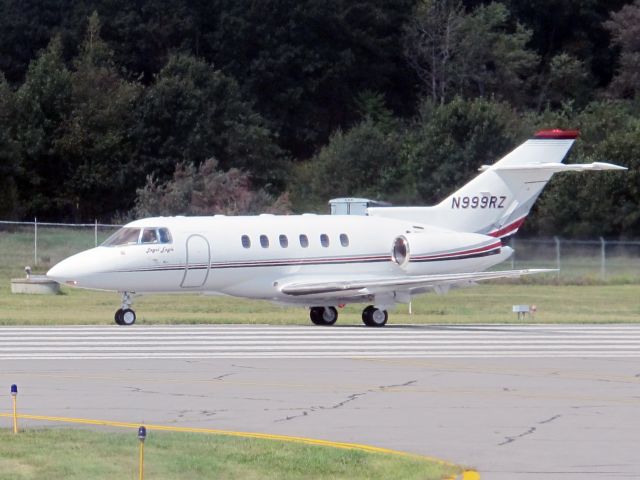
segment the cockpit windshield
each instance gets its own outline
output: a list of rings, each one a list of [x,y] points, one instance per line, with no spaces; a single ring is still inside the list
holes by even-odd
[[[139,228],[123,227],[107,239],[102,245],[108,247],[141,244],[167,244],[173,242],[169,231],[167,228],[159,228],[155,227],[151,228]]]

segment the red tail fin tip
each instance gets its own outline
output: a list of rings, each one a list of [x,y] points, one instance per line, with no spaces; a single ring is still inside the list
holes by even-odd
[[[541,130],[535,133],[534,138],[539,139],[576,139],[581,133],[577,130],[570,130],[552,129],[547,130]]]

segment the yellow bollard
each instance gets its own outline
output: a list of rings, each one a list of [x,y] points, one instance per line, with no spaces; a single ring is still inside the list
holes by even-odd
[[[144,476],[144,442],[146,438],[146,429],[144,426],[140,426],[138,430],[138,438],[140,442],[139,453],[139,480],[143,480]]]
[[[17,395],[18,391],[17,389],[17,385],[13,384],[11,386],[11,392],[13,403],[13,433],[16,434],[18,433],[17,414]]]

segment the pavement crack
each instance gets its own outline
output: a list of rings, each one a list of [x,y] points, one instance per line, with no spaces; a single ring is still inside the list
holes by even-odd
[[[298,415],[288,416],[282,419],[277,420],[274,422],[283,422],[288,421],[301,417],[307,416],[309,412],[305,411],[302,414]]]
[[[417,380],[411,380],[401,384],[382,386],[378,387],[378,390],[383,391],[395,388],[407,387],[413,385],[417,383]]]
[[[553,416],[548,419],[538,422],[538,424],[545,424],[550,423],[558,419],[559,417],[560,419],[562,415],[558,414]]]
[[[538,429],[536,426],[530,428],[524,432],[518,435],[505,437],[505,441],[498,444],[498,446],[503,446],[514,442],[524,437],[534,434]],[[558,414],[547,419],[537,422],[538,425],[542,425],[550,423],[562,417],[562,415]]]
[[[279,419],[274,420],[274,423],[278,423],[290,421],[298,418],[305,417],[314,412],[339,409],[350,403],[355,401],[369,394],[387,391],[391,389],[411,386],[417,383],[417,380],[411,380],[406,382],[398,384],[386,385],[379,386],[365,391],[349,395],[343,400],[337,403],[330,405],[326,405],[312,406],[305,409],[298,409],[303,411],[298,415],[292,415]]]
[[[317,409],[321,410],[325,410],[336,409],[340,408],[349,403],[354,401],[370,392],[365,392],[361,393],[358,393],[350,395],[344,400],[332,406],[328,407],[322,407],[322,406]]]
[[[200,409],[199,414],[206,417],[209,417],[217,415],[219,413],[228,411],[225,409],[222,410],[201,410]]]
[[[190,410],[179,410],[176,415],[177,419],[184,419],[190,417],[194,415],[199,416],[206,417],[206,418],[214,416],[220,413],[223,413],[229,411],[226,409],[221,409],[217,410],[200,410],[196,411]]]
[[[505,441],[501,443],[498,444],[498,446],[503,446],[514,442],[526,436],[533,434],[538,429],[535,427],[531,427],[530,429],[518,435],[510,437],[509,436],[505,437]]]
[[[223,374],[216,377],[212,378],[212,380],[221,380],[227,377],[234,375],[234,373],[225,373],[227,374]]]

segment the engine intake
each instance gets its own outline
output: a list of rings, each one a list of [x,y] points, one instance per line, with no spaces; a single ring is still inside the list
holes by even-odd
[[[403,236],[398,236],[394,241],[392,249],[392,260],[401,267],[403,267],[407,265],[410,259],[410,252],[408,240]]]

